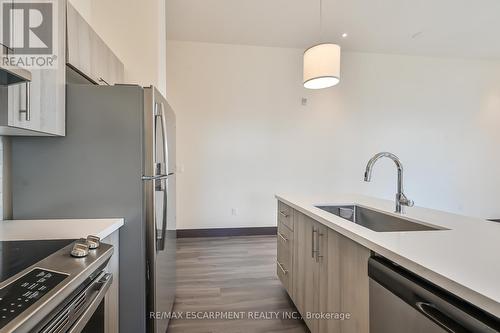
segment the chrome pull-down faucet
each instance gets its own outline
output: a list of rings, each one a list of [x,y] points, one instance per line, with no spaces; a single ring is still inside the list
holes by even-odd
[[[413,207],[414,202],[406,197],[403,190],[403,167],[401,162],[397,156],[391,153],[387,152],[382,152],[375,155],[368,161],[365,172],[364,177],[364,182],[370,182],[372,175],[372,170],[374,165],[380,158],[385,157],[389,158],[396,164],[397,170],[397,185],[396,202],[395,213],[403,213],[403,206]]]

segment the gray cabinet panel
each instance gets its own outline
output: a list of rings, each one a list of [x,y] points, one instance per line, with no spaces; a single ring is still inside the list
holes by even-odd
[[[3,115],[0,122],[0,135],[38,135],[43,136],[52,135],[65,136],[65,69],[66,63],[65,59],[66,39],[65,29],[66,23],[66,1],[58,1],[57,36],[54,42],[58,49],[58,58],[57,67],[52,69],[34,69],[30,67],[25,68],[31,72],[32,79],[27,90],[27,84],[16,84],[8,87],[8,100],[0,105],[0,111]],[[15,35],[20,32],[14,30]],[[23,0],[23,4],[29,2]],[[14,50],[9,52],[15,54]]]
[[[369,317],[368,260],[370,256],[370,250],[301,213],[279,202],[278,211],[286,211],[286,215],[293,217],[286,220],[284,215],[278,214],[278,261],[286,262],[282,242],[280,235],[288,231],[294,235],[286,238],[293,238],[293,257],[292,274],[285,279],[280,273],[278,266],[278,275],[312,333],[369,333]],[[289,229],[288,225],[293,226],[293,232]]]
[[[67,37],[68,41],[67,52],[67,63],[74,68],[89,78],[94,82],[101,85],[113,85],[119,83],[124,83],[124,65],[107,45],[104,41],[92,28],[71,4],[68,4],[67,13]]]

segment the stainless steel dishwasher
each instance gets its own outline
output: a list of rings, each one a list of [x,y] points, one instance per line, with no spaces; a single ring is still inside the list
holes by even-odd
[[[368,271],[370,279],[370,333],[439,333],[443,332],[460,333],[471,332],[475,333],[490,332],[500,332],[500,319],[492,314],[487,313],[467,302],[432,284],[418,276],[383,258],[377,256],[370,258]]]

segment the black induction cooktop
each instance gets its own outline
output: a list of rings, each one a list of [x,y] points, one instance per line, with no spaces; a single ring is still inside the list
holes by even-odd
[[[69,239],[67,240],[34,240],[12,241],[0,241],[0,282],[2,282],[23,270],[45,258],[57,251],[73,242],[75,240]]]

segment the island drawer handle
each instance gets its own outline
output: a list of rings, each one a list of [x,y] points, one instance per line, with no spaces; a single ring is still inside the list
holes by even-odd
[[[280,269],[283,273],[285,275],[289,274],[288,273],[288,270],[284,269],[280,262],[278,261],[277,260],[277,264]]]
[[[286,218],[290,217],[289,216],[289,215],[282,211],[279,211],[279,214]]]
[[[283,241],[288,242],[288,239],[285,237],[279,232],[278,231],[278,235]]]

